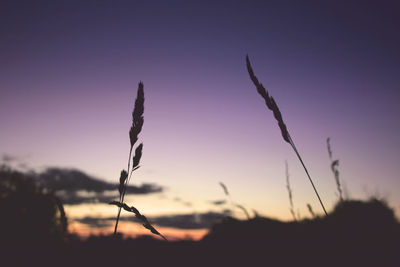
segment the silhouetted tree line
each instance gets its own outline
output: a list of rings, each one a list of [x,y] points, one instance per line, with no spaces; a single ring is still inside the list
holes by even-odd
[[[1,214],[0,227],[0,238],[1,242],[6,242],[26,240],[38,240],[42,241],[49,240],[62,239],[67,233],[67,218],[61,201],[50,191],[40,186],[35,179],[28,174],[13,170],[3,164],[0,168],[0,210]]]

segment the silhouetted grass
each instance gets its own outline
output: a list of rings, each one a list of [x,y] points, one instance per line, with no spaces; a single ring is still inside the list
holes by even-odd
[[[136,208],[132,206],[130,207],[124,203],[122,203],[117,201],[114,201],[110,202],[110,204],[118,206],[120,208],[122,208],[127,211],[130,212],[134,213],[137,219],[138,219],[144,224],[142,224],[146,229],[150,230],[153,234],[161,236],[164,240],[167,240],[164,236],[157,231],[149,222],[147,218],[139,212]]]
[[[342,201],[343,201],[343,193],[339,177],[339,172],[338,168],[339,164],[339,160],[333,160],[332,152],[330,142],[330,138],[327,138],[327,146],[329,157],[331,161],[331,169],[334,175],[335,180],[337,189],[339,196],[339,200]]]
[[[233,202],[230,194],[225,184],[221,182],[219,182],[219,183],[223,190],[226,196],[228,197],[231,204],[233,206],[237,208],[238,208],[244,212],[248,220],[250,219],[250,216],[246,208],[243,206],[239,204]]]
[[[307,207],[310,213],[313,218],[316,218],[316,215],[313,210],[311,204],[307,203]]]
[[[273,97],[269,95],[268,91],[264,87],[258,80],[254,73],[250,63],[249,57],[246,55],[246,61],[247,69],[251,79],[253,82],[258,92],[263,98],[268,108],[272,111],[274,116],[278,123],[278,125],[281,131],[282,136],[285,141],[290,144],[296,154],[302,165],[316,194],[325,214],[328,215],[326,210],[316,188],[303,161],[291,137],[283,120],[282,115]]]
[[[114,232],[114,236],[118,235],[117,234],[117,229],[120,216],[122,208],[129,212],[133,212],[138,219],[142,222],[144,227],[150,230],[152,233],[160,236],[166,240],[148,221],[146,217],[141,214],[135,207],[130,207],[124,203],[124,199],[129,181],[130,181],[133,172],[141,166],[139,166],[140,160],[142,155],[143,143],[141,143],[136,147],[135,152],[132,158],[132,151],[135,145],[138,140],[138,136],[142,129],[144,123],[144,119],[143,115],[144,111],[144,87],[141,81],[138,86],[137,96],[135,102],[134,108],[132,114],[132,125],[129,132],[130,144],[130,148],[128,160],[128,165],[127,170],[122,170],[120,176],[118,189],[120,194],[119,201],[113,201],[108,204],[119,206],[118,207],[118,212],[115,225]],[[132,160],[132,166],[130,165]]]
[[[290,211],[295,222],[296,221],[297,221],[296,215],[294,209],[293,199],[291,185],[290,187],[289,174],[288,165],[287,161],[285,161],[285,165],[286,179],[286,186],[288,193],[289,200],[290,206]]]

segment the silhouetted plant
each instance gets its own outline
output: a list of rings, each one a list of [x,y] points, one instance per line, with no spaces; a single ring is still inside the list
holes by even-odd
[[[311,205],[308,203],[307,202],[307,207],[310,213],[313,218],[316,218],[316,215],[313,210]]]
[[[223,190],[226,196],[228,197],[231,204],[233,206],[237,208],[238,208],[244,212],[248,220],[250,219],[250,216],[248,212],[245,207],[239,204],[233,202],[228,190],[225,184],[221,182],[219,182],[219,183]]]
[[[130,212],[134,213],[137,219],[141,221],[143,226],[147,229],[151,231],[153,234],[161,236],[164,240],[167,240],[164,236],[157,231],[149,222],[147,218],[139,212],[136,208],[132,206],[130,207],[124,203],[122,203],[117,201],[113,201],[109,203],[117,206],[120,208],[122,208],[127,211]]]
[[[289,176],[288,164],[286,160],[285,162],[286,180],[286,186],[288,193],[289,200],[290,204],[290,211],[295,222],[296,221],[297,221],[296,215],[294,209],[292,193],[292,190],[290,185]]]
[[[342,188],[339,177],[339,172],[338,168],[339,164],[339,160],[333,160],[331,147],[330,142],[330,138],[327,138],[327,146],[329,157],[331,161],[331,169],[334,175],[335,180],[337,189],[339,196],[339,200],[342,201],[343,201],[343,193]]]
[[[120,175],[119,184],[118,191],[119,189],[119,201],[113,201],[108,204],[119,206],[118,207],[118,212],[114,232],[114,236],[117,235],[117,229],[121,211],[122,208],[127,211],[132,212],[136,215],[137,218],[143,222],[143,226],[148,229],[154,234],[162,236],[165,239],[153,226],[151,226],[146,217],[141,214],[136,208],[130,207],[124,203],[124,199],[129,181],[130,181],[133,171],[137,170],[140,166],[139,167],[140,160],[142,155],[143,143],[141,143],[136,147],[134,156],[132,158],[132,152],[135,145],[138,140],[138,136],[142,129],[144,121],[143,112],[144,114],[144,87],[141,81],[138,86],[137,96],[135,101],[134,108],[132,114],[132,125],[129,132],[130,144],[130,148],[128,160],[128,165],[127,170],[122,170]],[[132,160],[132,166],[130,165]]]
[[[314,184],[304,163],[291,137],[283,120],[282,115],[273,97],[269,95],[268,91],[264,87],[258,80],[254,73],[252,68],[250,62],[248,55],[247,54],[246,61],[247,69],[251,79],[253,82],[259,94],[263,97],[268,108],[272,111],[274,116],[278,123],[278,125],[281,131],[282,136],[285,141],[290,144],[296,154],[302,165],[316,194],[325,214],[328,215],[322,201]]]

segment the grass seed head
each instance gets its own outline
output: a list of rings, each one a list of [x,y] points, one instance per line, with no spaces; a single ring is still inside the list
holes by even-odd
[[[258,80],[254,73],[253,69],[252,69],[248,55],[246,57],[246,61],[247,69],[251,79],[256,87],[258,93],[263,97],[268,108],[272,111],[274,116],[278,123],[278,125],[281,131],[282,136],[285,141],[290,144],[290,136],[288,132],[287,128],[283,120],[282,115],[273,97],[269,95],[267,90],[264,87]]]
[[[219,182],[219,183],[223,190],[225,194],[225,195],[229,196],[229,192],[225,184],[221,182]]]
[[[141,131],[143,126],[144,120],[143,116],[144,110],[144,87],[142,82],[140,82],[138,87],[137,96],[135,102],[134,109],[132,113],[132,125],[129,132],[130,142],[132,148],[134,144],[135,144],[138,139],[138,135]]]
[[[120,176],[119,191],[121,197],[125,184],[125,182],[128,176],[128,173],[124,170],[122,170]]]
[[[136,148],[134,157],[133,158],[133,164],[132,166],[134,170],[139,165],[140,161],[142,155],[143,143],[142,143]]]

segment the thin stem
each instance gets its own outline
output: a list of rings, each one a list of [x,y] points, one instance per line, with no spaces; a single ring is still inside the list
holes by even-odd
[[[131,158],[132,151],[133,149],[133,144],[130,149],[128,161],[127,173],[129,173]]]
[[[123,203],[124,198],[126,191],[128,183],[132,174],[132,171],[129,176],[125,181],[125,185],[124,186],[123,191],[120,197],[120,202]],[[131,156],[133,148],[133,146],[131,146],[129,154],[128,164],[127,173],[129,173],[130,168]]]
[[[114,236],[118,235],[117,234],[117,229],[120,215],[121,211],[121,207],[119,207],[117,217],[115,226],[114,231]]]
[[[122,194],[120,196],[120,202],[123,203],[125,194],[126,192],[127,183],[129,179],[132,174],[131,172],[130,175],[128,179],[126,179],[124,188]],[[119,207],[117,217],[115,226],[114,231],[114,237],[117,233],[117,229],[120,216],[121,211],[121,207]],[[127,173],[129,173],[131,158],[131,157],[133,146],[131,146],[129,154],[128,162],[128,166]]]
[[[286,179],[286,183],[287,181],[286,187],[288,191],[290,206],[290,211],[293,217],[294,221],[297,221],[296,215],[294,209],[293,201],[292,192],[290,185],[289,176],[289,172],[287,160],[285,161]]]
[[[326,216],[328,215],[326,210],[320,197],[313,182],[305,165],[298,151],[295,146],[293,141],[289,135],[290,143],[290,144],[294,150],[302,165],[306,173],[313,188],[316,194],[321,205]]]

